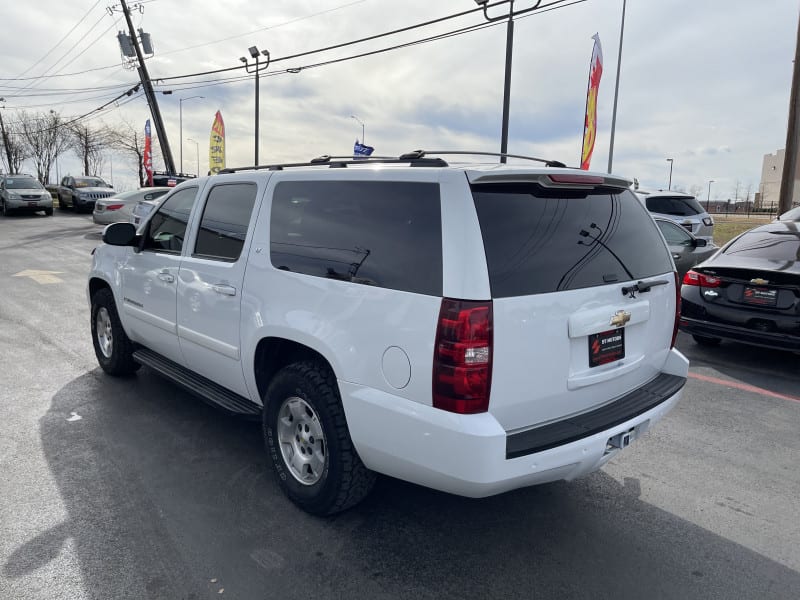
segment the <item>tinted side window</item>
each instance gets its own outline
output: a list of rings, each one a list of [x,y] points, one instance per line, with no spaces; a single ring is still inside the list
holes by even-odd
[[[692,246],[692,237],[681,227],[669,222],[658,220],[657,224],[668,243],[674,245]]]
[[[240,256],[246,235],[256,197],[257,187],[254,183],[219,184],[210,191],[201,220],[194,255],[231,261],[236,261]]]
[[[196,198],[198,188],[190,187],[176,192],[165,201],[158,209],[149,222],[143,248],[180,254],[185,236],[189,215]]]
[[[584,191],[574,190],[556,191],[531,184],[495,184],[473,186],[473,195],[483,237],[493,297],[511,297],[598,286],[662,274],[673,270],[669,254],[656,230],[656,225],[631,191],[602,190]]]
[[[442,248],[439,185],[432,183],[404,182],[314,182],[283,182],[276,185],[272,206],[271,231],[271,261],[275,268],[322,277],[436,296],[442,294]]]

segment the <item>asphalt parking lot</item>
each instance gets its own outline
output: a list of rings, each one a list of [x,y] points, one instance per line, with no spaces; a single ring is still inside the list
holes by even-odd
[[[37,599],[370,598],[566,598],[795,599],[800,597],[800,356],[727,343],[712,349],[698,348],[687,335],[679,335],[678,346],[693,362],[682,402],[664,421],[598,472],[580,480],[550,484],[481,500],[462,499],[384,478],[364,504],[331,519],[312,518],[287,501],[272,478],[257,423],[222,415],[145,368],[130,379],[112,379],[98,369],[92,349],[84,287],[92,248],[100,243],[100,230],[88,216],[56,211],[56,215],[0,218],[0,599]]]

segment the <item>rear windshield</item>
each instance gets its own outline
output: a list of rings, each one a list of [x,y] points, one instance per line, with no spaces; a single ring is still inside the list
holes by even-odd
[[[631,191],[590,190],[555,191],[532,184],[473,185],[472,192],[484,241],[492,294],[495,298],[537,294],[604,285],[659,275],[673,270],[671,259],[653,220]]]
[[[742,257],[781,261],[800,261],[800,231],[787,230],[761,231],[756,231],[745,233],[724,250],[724,254]]]
[[[691,216],[703,213],[704,210],[694,197],[682,197],[676,196],[672,197],[658,196],[656,197],[649,197],[645,200],[648,211],[664,214],[679,216]]]

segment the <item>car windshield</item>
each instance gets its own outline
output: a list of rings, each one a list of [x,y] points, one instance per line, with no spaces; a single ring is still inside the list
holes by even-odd
[[[28,177],[24,177],[20,178],[6,178],[5,183],[7,189],[43,189],[43,187],[36,178]]]
[[[688,196],[656,196],[656,197],[646,197],[646,205],[649,211],[657,213],[679,216],[692,216],[703,213],[704,210],[694,197]]]
[[[106,183],[102,180],[97,178],[75,178],[75,187],[81,188],[84,187],[108,187]]]

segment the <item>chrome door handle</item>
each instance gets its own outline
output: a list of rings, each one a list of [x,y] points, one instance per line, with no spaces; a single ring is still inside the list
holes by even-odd
[[[680,259],[682,255],[674,253],[672,255],[673,259]]]
[[[172,283],[175,281],[175,277],[171,274],[166,272],[162,272],[158,273],[158,278],[163,281],[168,283]]]
[[[232,296],[236,296],[236,288],[232,286],[223,284],[213,284],[212,287],[213,291],[223,295]]]

